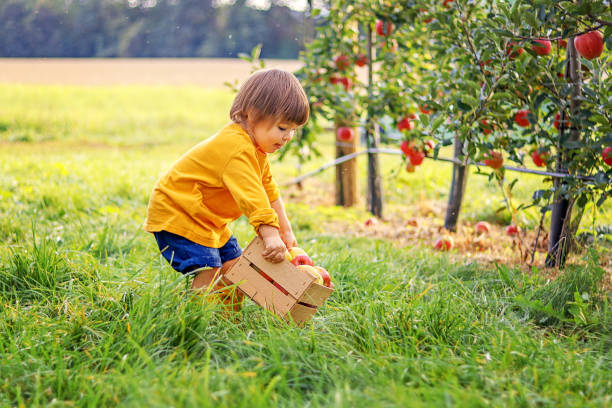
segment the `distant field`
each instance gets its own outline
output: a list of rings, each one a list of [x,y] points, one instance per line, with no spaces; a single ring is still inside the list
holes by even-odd
[[[154,85],[196,85],[206,87],[223,87],[225,81],[243,80],[249,75],[251,67],[248,62],[238,59],[221,59],[206,58],[202,59],[0,59],[0,83],[33,84],[88,85],[114,85],[131,84]],[[301,64],[298,60],[265,60],[266,68],[282,68],[292,72],[299,68]]]

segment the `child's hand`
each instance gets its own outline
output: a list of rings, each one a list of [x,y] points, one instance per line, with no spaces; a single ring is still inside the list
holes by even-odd
[[[287,249],[292,248],[297,246],[297,242],[295,237],[292,231],[288,231],[281,231],[280,236],[285,245]]]
[[[264,249],[261,256],[268,261],[274,263],[281,263],[285,256],[287,249],[276,228],[268,225],[260,225],[259,231],[264,243]]]

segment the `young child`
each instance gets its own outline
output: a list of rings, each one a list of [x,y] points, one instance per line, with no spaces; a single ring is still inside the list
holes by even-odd
[[[184,274],[193,274],[192,290],[204,291],[235,263],[242,252],[228,224],[244,214],[264,243],[263,257],[271,262],[278,263],[284,259],[286,249],[297,245],[277,184],[271,174],[268,154],[275,152],[291,140],[296,129],[309,119],[309,106],[306,94],[294,74],[278,69],[256,71],[239,90],[230,109],[231,122],[213,136],[199,143],[177,160],[165,175],[158,180],[150,198],[144,229],[154,234],[160,250],[165,258],[175,270]],[[222,278],[214,288],[222,293],[224,303],[234,303],[234,310],[239,309],[243,297],[237,291],[230,297]]]

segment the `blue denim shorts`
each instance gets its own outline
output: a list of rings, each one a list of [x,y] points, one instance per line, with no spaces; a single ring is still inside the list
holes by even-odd
[[[213,248],[204,246],[193,242],[181,236],[165,231],[154,232],[159,249],[164,257],[176,271],[187,274],[197,269],[206,267],[213,268],[219,268],[227,261],[237,258],[241,255],[242,251],[235,237],[233,235],[224,246],[220,248]]]

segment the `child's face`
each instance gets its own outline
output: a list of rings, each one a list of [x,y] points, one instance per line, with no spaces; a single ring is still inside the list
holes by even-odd
[[[259,121],[251,130],[251,135],[256,145],[262,150],[267,153],[272,153],[278,150],[291,140],[298,125],[289,122],[279,121],[272,119]]]

